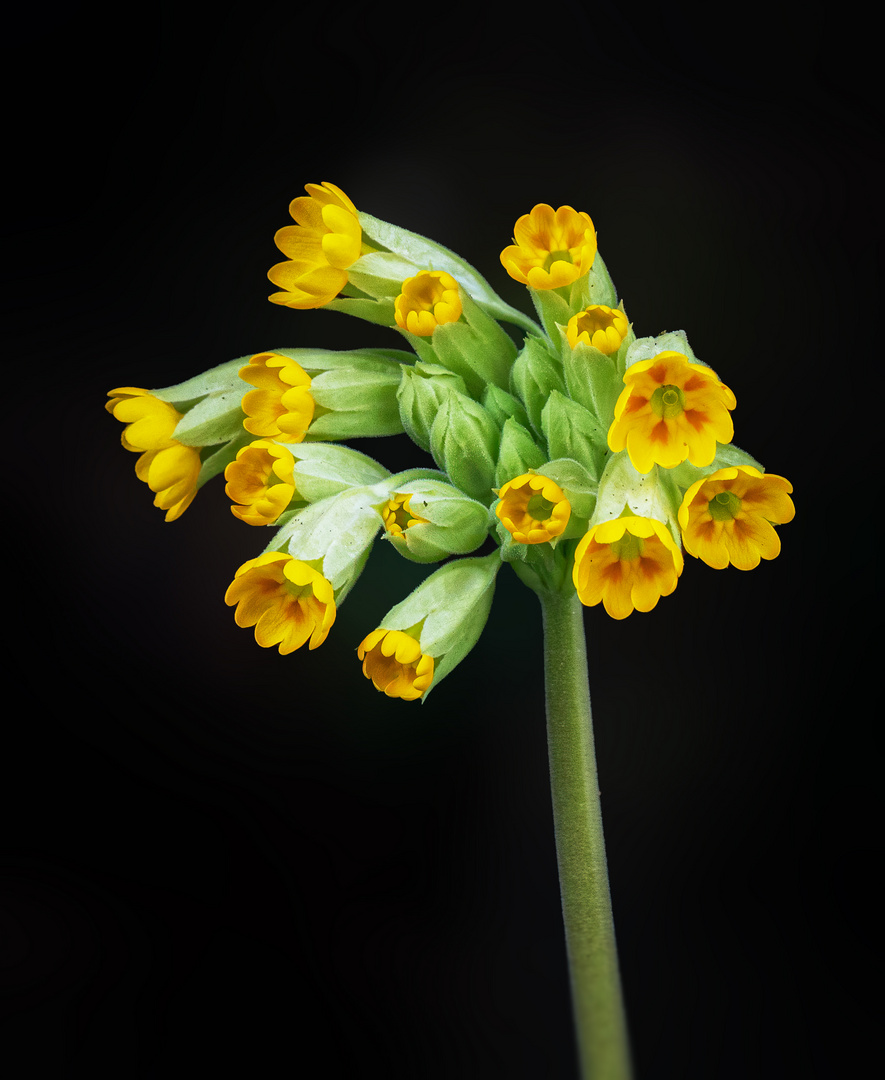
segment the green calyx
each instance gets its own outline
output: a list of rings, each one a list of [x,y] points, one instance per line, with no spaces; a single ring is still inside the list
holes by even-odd
[[[714,521],[728,521],[734,519],[741,507],[743,500],[729,491],[721,491],[708,502],[708,510]]]

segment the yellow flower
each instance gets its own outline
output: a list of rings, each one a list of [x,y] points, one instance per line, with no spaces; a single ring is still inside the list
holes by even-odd
[[[226,467],[224,475],[227,482],[225,490],[228,496],[236,505],[231,507],[232,513],[241,520],[251,525],[269,525],[275,522],[297,495],[293,474],[294,457],[286,447],[269,440],[258,440],[240,450],[235,460]]]
[[[313,650],[322,644],[335,620],[336,610],[332,584],[315,569],[283,552],[267,552],[243,564],[238,570],[225,595],[225,603],[229,606],[237,605],[234,618],[239,627],[255,627],[255,639],[261,647],[278,646],[281,655],[289,654],[302,646],[309,640],[309,649]]]
[[[249,364],[240,370],[240,378],[258,388],[245,394],[241,405],[246,415],[243,427],[252,434],[286,443],[298,443],[303,441],[314,415],[315,404],[310,392],[311,379],[296,361],[282,355],[273,353],[261,353],[251,358]]]
[[[461,317],[462,307],[457,282],[450,274],[440,271],[422,271],[417,275],[404,281],[400,295],[396,298],[394,306],[395,321],[398,326],[418,336],[430,336],[438,325],[456,321]]]
[[[789,495],[793,486],[783,477],[767,474],[748,466],[737,466],[719,470],[698,481],[687,490],[678,514],[685,550],[714,568],[723,569],[730,563],[740,570],[754,569],[762,559],[772,560],[780,553],[781,543],[773,525],[790,522],[795,514],[795,507]]]
[[[626,448],[635,468],[643,474],[649,472],[655,463],[667,468],[675,467],[688,458],[693,465],[701,467],[711,464],[715,456],[717,441],[724,444],[731,442],[734,431],[729,411],[735,408],[735,395],[721,382],[710,368],[691,362],[682,353],[667,351],[630,366],[624,376],[625,387],[615,406],[614,420],[608,432],[608,445],[615,453]]]
[[[394,630],[376,629],[367,636],[358,647],[358,656],[361,661],[364,675],[371,680],[376,688],[390,697],[397,697],[407,700],[414,700],[421,697],[431,684],[434,672],[434,659],[422,653],[419,641],[405,632]]]
[[[505,248],[500,257],[502,264],[509,275],[518,281],[538,290],[552,289],[570,284],[589,271],[595,258],[597,247],[596,231],[591,218],[584,212],[576,212],[571,206],[563,206],[555,211],[548,204],[537,204],[530,213],[519,218],[514,227],[514,245]]]
[[[629,332],[629,325],[626,317],[622,311],[603,305],[591,305],[571,318],[566,327],[567,339],[573,349],[580,342],[591,346],[608,356],[617,352]]]
[[[145,388],[123,387],[110,391],[106,410],[126,425],[121,437],[123,448],[140,454],[135,466],[136,475],[155,493],[154,505],[166,511],[165,520],[172,521],[180,517],[195,497],[201,465],[200,448],[182,445],[171,436],[182,416],[172,405],[153,396]]]
[[[355,207],[346,194],[333,184],[326,182],[320,185],[310,184],[305,186],[308,196],[295,198],[288,208],[297,225],[282,227],[275,235],[275,242],[288,261],[274,265],[268,273],[268,279],[283,290],[268,297],[272,302],[297,309],[319,308],[332,300],[348,282],[347,268],[359,258],[362,248],[362,232]]]
[[[644,612],[652,611],[661,596],[668,596],[674,591],[683,568],[683,556],[667,527],[655,519],[627,515],[594,525],[580,541],[575,553],[573,580],[580,600],[586,606],[594,606],[602,602],[609,615],[616,619],[624,619],[635,609]]]
[[[498,492],[500,500],[496,508],[497,516],[512,535],[515,542],[527,544],[546,543],[563,532],[569,520],[571,507],[562,490],[555,482],[540,474],[523,474],[505,483]]]
[[[402,538],[406,529],[421,523],[427,523],[427,519],[423,518],[412,513],[409,505],[413,493],[395,493],[382,509],[382,516],[385,528],[392,539]]]

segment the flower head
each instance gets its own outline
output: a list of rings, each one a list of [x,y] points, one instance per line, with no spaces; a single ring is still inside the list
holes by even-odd
[[[276,353],[261,353],[252,357],[248,365],[240,369],[240,378],[257,388],[243,396],[242,406],[246,416],[243,427],[252,434],[289,443],[297,443],[303,441],[314,415],[315,404],[310,391],[311,379],[300,365],[293,359]]]
[[[407,700],[414,700],[421,697],[433,681],[434,658],[422,653],[420,642],[408,633],[397,630],[376,629],[365,638],[358,648],[358,656],[361,661],[364,675],[371,680],[376,688],[390,697],[397,697]]]
[[[576,548],[573,579],[580,600],[587,607],[602,602],[609,615],[616,619],[625,619],[634,609],[644,612],[652,611],[661,596],[666,596],[674,591],[683,568],[683,557],[668,528],[657,519],[634,516],[626,516],[602,522],[590,528]]]
[[[438,325],[457,321],[463,311],[457,283],[450,274],[440,271],[423,271],[415,276],[404,281],[400,295],[396,298],[394,306],[395,321],[398,326],[418,336],[430,336]]]
[[[589,271],[595,258],[597,247],[596,232],[591,218],[584,212],[576,212],[571,206],[563,206],[555,211],[549,204],[537,204],[530,213],[519,218],[514,227],[514,245],[505,248],[500,257],[503,267],[512,278],[537,290],[553,289],[570,284]]]
[[[496,508],[496,514],[517,543],[538,544],[548,542],[561,534],[568,523],[571,512],[571,507],[562,490],[555,482],[542,475],[534,473],[519,476],[505,483],[499,491],[499,502]]]
[[[286,447],[270,440],[257,440],[239,451],[235,460],[226,467],[224,475],[227,482],[225,491],[235,505],[231,507],[232,513],[241,520],[252,525],[269,525],[275,522],[297,495],[293,475],[294,457]]]
[[[622,311],[603,305],[591,305],[571,318],[567,325],[566,332],[569,343],[573,349],[579,343],[587,344],[607,355],[617,352],[629,332],[629,325],[626,317]]]
[[[273,266],[267,277],[283,291],[272,294],[269,298],[272,302],[297,309],[319,308],[332,300],[348,282],[347,268],[360,257],[362,246],[362,231],[355,206],[341,189],[326,181],[322,185],[308,184],[305,188],[309,196],[295,198],[288,208],[297,225],[283,227],[275,234],[275,242],[288,261]]]
[[[234,618],[239,627],[255,627],[255,639],[261,647],[278,646],[281,656],[291,653],[309,641],[309,649],[313,650],[322,644],[335,620],[336,610],[332,585],[313,567],[282,552],[267,552],[241,565],[225,595],[225,603],[229,606],[237,605]]]
[[[723,569],[730,563],[738,569],[747,570],[755,568],[761,559],[772,560],[780,553],[781,543],[773,525],[786,523],[793,519],[796,510],[791,499],[792,485],[783,477],[767,474],[748,466],[737,466],[719,470],[693,484],[686,492],[678,516],[686,550],[714,568]]]
[[[629,367],[624,376],[625,387],[615,406],[614,420],[608,432],[608,445],[616,453],[626,448],[634,467],[641,473],[649,472],[655,463],[671,469],[688,458],[692,464],[701,467],[709,465],[715,457],[717,442],[729,443],[733,437],[733,424],[729,412],[736,406],[735,395],[716,376],[710,368],[691,362],[681,352],[664,352]]]
[[[145,389],[129,387],[110,390],[106,410],[126,425],[121,437],[123,448],[140,454],[135,467],[137,478],[146,483],[155,494],[154,505],[166,511],[165,520],[172,521],[180,517],[195,497],[201,466],[200,448],[182,445],[172,437],[182,415],[169,403],[156,398]]]

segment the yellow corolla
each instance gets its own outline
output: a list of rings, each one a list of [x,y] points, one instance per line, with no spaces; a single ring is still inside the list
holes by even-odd
[[[282,656],[291,653],[309,641],[309,649],[313,650],[324,642],[336,616],[333,588],[330,582],[312,567],[282,552],[267,552],[243,564],[238,570],[225,595],[225,603],[229,606],[237,605],[234,617],[239,627],[253,627],[257,643],[263,647],[277,646]]]
[[[172,521],[180,517],[195,497],[201,465],[200,448],[182,445],[171,436],[182,416],[170,403],[158,399],[142,388],[122,387],[110,391],[106,410],[126,425],[120,439],[124,448],[140,454],[135,466],[136,476],[155,493],[154,505],[166,511],[165,520]]]
[[[248,365],[239,370],[240,378],[257,388],[244,394],[242,406],[247,418],[243,422],[246,430],[254,435],[289,443],[297,443],[304,440],[315,412],[315,404],[310,392],[311,379],[300,365],[289,357],[273,353],[261,353],[252,357]]]
[[[655,464],[671,469],[687,459],[698,467],[709,465],[715,457],[717,442],[725,444],[732,440],[734,432],[730,411],[736,406],[734,393],[721,382],[710,368],[691,362],[681,352],[665,351],[652,358],[630,366],[624,376],[625,387],[615,406],[614,420],[608,432],[608,445],[615,453],[627,448],[631,462],[640,473],[648,473]]]
[[[258,440],[239,450],[236,459],[225,468],[226,493],[235,505],[231,507],[233,515],[251,525],[272,525],[286,509],[297,493],[293,476],[294,457],[286,447],[270,440]]]
[[[439,271],[423,271],[415,276],[404,281],[401,292],[394,302],[394,315],[397,326],[419,336],[430,336],[438,325],[458,321],[463,311],[457,283],[450,274]]]
[[[608,614],[618,620],[626,618],[634,609],[643,612],[652,611],[661,596],[670,595],[675,589],[684,564],[683,557],[668,528],[659,520],[635,516],[625,516],[600,523],[592,527],[581,540],[575,552],[573,579],[580,600],[586,606],[594,606],[602,602]]]
[[[419,699],[433,682],[434,659],[422,653],[419,641],[407,633],[396,630],[375,629],[363,640],[357,649],[364,675],[372,681],[374,686],[388,696],[411,700]]]
[[[537,290],[546,290],[568,285],[589,272],[595,258],[597,249],[596,229],[588,213],[575,211],[571,206],[561,206],[555,212],[549,204],[537,204],[530,213],[519,218],[514,227],[513,245],[505,248],[500,257],[502,265],[512,278]]]
[[[579,343],[590,345],[608,356],[617,352],[629,332],[629,324],[623,312],[604,305],[592,305],[570,318],[566,328],[567,339],[573,349]]]
[[[752,467],[740,466],[720,470],[698,481],[687,490],[678,514],[685,550],[714,568],[723,569],[730,563],[740,570],[754,569],[762,559],[772,560],[781,552],[780,539],[773,526],[791,521],[796,513],[791,497],[792,485],[783,477],[762,472]]]
[[[347,269],[358,259],[362,251],[362,232],[356,208],[344,192],[333,184],[324,181],[321,185],[309,184],[305,186],[308,196],[295,198],[288,209],[296,224],[281,228],[275,235],[275,243],[288,260],[272,267],[267,277],[282,290],[268,297],[274,303],[298,309],[319,308],[335,298],[348,281]]]
[[[548,542],[563,532],[570,518],[571,507],[562,490],[555,482],[540,474],[531,473],[519,476],[505,483],[499,491],[499,502],[496,508],[496,515],[511,534],[515,542],[527,544],[538,544]]]
[[[405,530],[417,524],[426,524],[427,520],[412,512],[410,508],[411,493],[394,493],[391,498],[382,509],[382,515],[385,529],[391,538],[395,540],[403,537]]]

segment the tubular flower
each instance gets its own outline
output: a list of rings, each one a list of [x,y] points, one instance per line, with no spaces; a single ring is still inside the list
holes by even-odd
[[[255,627],[255,639],[261,647],[278,646],[281,655],[289,654],[302,646],[309,640],[309,649],[313,650],[322,644],[335,620],[336,610],[332,584],[315,569],[283,552],[267,552],[241,565],[225,595],[225,603],[229,606],[237,605],[234,618],[239,627]]]
[[[499,502],[495,512],[516,543],[537,544],[548,542],[563,532],[570,518],[571,507],[562,490],[555,482],[540,474],[524,474],[505,483],[499,491]]]
[[[450,274],[440,271],[422,271],[417,275],[404,281],[401,292],[394,302],[394,315],[397,326],[419,336],[430,336],[438,325],[456,321],[461,317],[462,307],[457,282]]]
[[[286,447],[269,440],[258,440],[240,450],[235,460],[226,467],[224,475],[227,482],[225,490],[232,502],[239,504],[231,507],[233,515],[250,525],[272,525],[297,495],[293,474],[294,457]]]
[[[374,686],[389,697],[397,697],[407,700],[415,700],[421,697],[433,681],[434,659],[422,653],[419,641],[407,633],[399,630],[376,629],[369,634],[358,647],[358,656],[361,661],[364,675],[372,681]]]
[[[661,522],[651,518],[627,516],[602,522],[592,527],[581,540],[575,552],[573,579],[580,601],[586,606],[594,606],[602,602],[608,614],[615,619],[624,619],[635,609],[644,612],[652,611],[661,596],[667,596],[674,591],[683,568],[683,556],[667,527]]]
[[[655,463],[667,468],[676,467],[687,458],[697,467],[709,465],[715,457],[717,442],[729,444],[735,431],[729,413],[736,405],[734,393],[719,380],[711,369],[689,361],[685,355],[677,352],[662,352],[652,358],[630,366],[624,376],[625,387],[616,403],[613,422],[608,433],[608,445],[614,453],[626,449],[635,468],[642,473],[648,473]]]
[[[275,235],[275,242],[288,261],[274,265],[268,273],[270,281],[284,291],[274,293],[269,298],[272,302],[297,309],[319,308],[335,298],[348,281],[347,268],[359,258],[362,248],[362,232],[356,208],[344,192],[331,183],[325,182],[321,185],[309,184],[304,187],[309,197],[298,197],[291,202],[289,210],[297,224],[281,228]]]
[[[567,324],[566,333],[570,346],[574,348],[581,342],[595,348],[606,355],[610,355],[618,351],[629,330],[629,325],[626,317],[622,311],[603,305],[591,305],[571,318]]]
[[[412,494],[395,493],[382,509],[382,515],[386,531],[394,540],[403,537],[405,530],[417,524],[427,523],[427,519],[412,513],[409,506]]]
[[[196,495],[201,463],[199,448],[184,445],[173,439],[173,433],[182,415],[172,405],[153,396],[145,388],[123,387],[110,391],[106,410],[126,425],[120,439],[124,448],[141,454],[135,465],[136,476],[155,493],[154,505],[166,511],[165,521],[172,521],[181,516]]]
[[[276,353],[261,353],[251,358],[249,364],[240,370],[240,378],[258,388],[245,394],[241,405],[246,415],[243,427],[252,434],[289,443],[298,443],[303,441],[314,415],[315,404],[310,392],[311,379],[296,361]]]
[[[750,466],[737,466],[719,470],[698,481],[687,490],[678,514],[685,550],[717,569],[724,569],[729,563],[741,570],[754,569],[762,559],[772,560],[780,553],[781,543],[773,525],[786,523],[794,518],[795,508],[791,498],[792,486],[784,477],[762,473]]]
[[[576,212],[571,206],[563,206],[555,211],[549,204],[537,204],[530,213],[519,218],[514,227],[514,245],[505,248],[500,257],[502,265],[512,278],[537,290],[553,289],[570,284],[589,271],[596,256],[597,242],[595,227],[589,215],[584,212]]]

